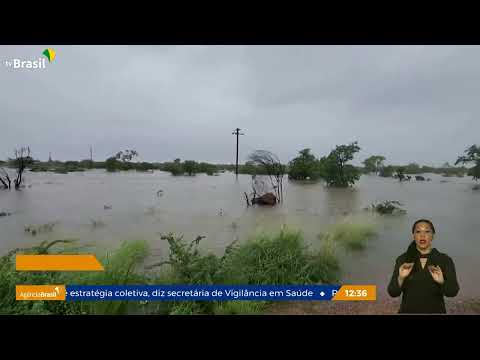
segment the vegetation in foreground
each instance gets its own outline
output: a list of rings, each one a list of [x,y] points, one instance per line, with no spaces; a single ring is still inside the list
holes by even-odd
[[[60,284],[93,285],[136,284],[241,284],[249,285],[272,284],[301,284],[334,283],[339,280],[340,268],[332,243],[327,243],[318,251],[314,252],[305,247],[302,233],[283,229],[276,235],[262,234],[255,236],[244,244],[228,246],[221,257],[209,253],[205,254],[198,249],[200,237],[191,242],[187,242],[181,237],[170,234],[161,237],[168,242],[170,251],[168,260],[158,264],[146,265],[150,251],[148,243],[144,241],[124,242],[117,250],[98,257],[106,270],[102,272],[15,272],[15,253],[78,253],[80,248],[75,248],[70,241],[57,241],[28,249],[17,249],[0,258],[0,314],[7,314],[249,314],[262,312],[269,303],[262,301],[238,301],[216,302],[197,301],[183,302],[125,302],[119,301],[103,302],[15,301],[15,284]]]

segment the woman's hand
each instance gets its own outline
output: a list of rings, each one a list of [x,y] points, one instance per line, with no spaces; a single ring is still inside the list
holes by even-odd
[[[408,277],[412,269],[413,269],[414,263],[405,263],[401,265],[399,269],[399,280],[403,280]]]
[[[441,285],[444,283],[444,279],[442,270],[441,270],[440,266],[436,266],[430,265],[428,268],[433,279],[433,280]]]

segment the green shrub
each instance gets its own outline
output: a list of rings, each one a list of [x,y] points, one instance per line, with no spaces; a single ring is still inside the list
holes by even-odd
[[[360,250],[365,248],[368,240],[376,235],[375,227],[371,224],[357,223],[344,222],[333,225],[327,233],[323,237],[324,240],[329,241],[334,241],[338,242],[348,248],[352,250]]]

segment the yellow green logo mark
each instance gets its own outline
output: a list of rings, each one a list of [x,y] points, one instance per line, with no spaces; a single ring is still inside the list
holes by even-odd
[[[53,61],[56,55],[56,53],[53,48],[48,48],[44,50],[42,54],[47,57],[50,63],[51,62]]]

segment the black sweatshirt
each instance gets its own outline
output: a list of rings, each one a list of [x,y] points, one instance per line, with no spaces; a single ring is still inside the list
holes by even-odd
[[[396,259],[395,267],[388,288],[388,292],[391,297],[398,297],[403,293],[401,305],[399,313],[446,313],[444,300],[444,296],[451,297],[456,296],[459,291],[459,286],[457,281],[454,263],[449,256],[434,249],[429,254],[424,268],[421,267],[420,258],[420,254],[416,248],[415,242],[411,242],[408,250]],[[399,268],[402,264],[414,262],[414,266],[409,275],[404,281],[400,289],[398,282]],[[440,266],[445,282],[441,285],[434,281],[428,269],[430,265]]]

